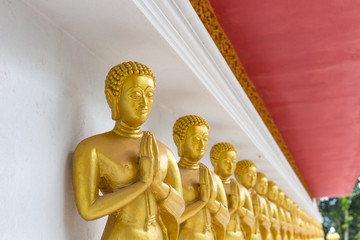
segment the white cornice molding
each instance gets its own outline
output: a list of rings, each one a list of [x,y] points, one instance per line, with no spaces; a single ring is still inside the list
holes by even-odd
[[[191,5],[189,1],[185,0],[132,0],[145,16],[155,27],[169,44],[209,91],[216,99],[239,126],[248,136],[257,148],[261,151],[268,162],[277,172],[281,176],[286,180],[286,183],[293,192],[286,192],[299,206],[318,221],[322,223],[322,218],[317,208],[313,203],[306,191],[289,164],[275,141],[237,80]]]

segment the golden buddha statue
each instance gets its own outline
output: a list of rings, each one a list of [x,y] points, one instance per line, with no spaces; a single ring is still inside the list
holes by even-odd
[[[252,239],[255,228],[255,216],[250,192],[255,185],[257,177],[256,165],[252,162],[248,160],[242,160],[237,163],[234,174],[236,179],[239,183],[241,195],[244,195],[244,203],[242,207],[242,212],[240,211],[241,222],[241,226],[243,230],[244,239],[248,240]]]
[[[280,235],[282,240],[288,240],[287,230],[288,226],[286,218],[286,214],[284,209],[285,201],[285,196],[284,192],[280,189],[279,188],[278,194],[277,205],[279,218],[280,228]]]
[[[336,232],[332,232],[331,234],[330,232],[326,235],[326,239],[329,240],[340,240],[340,235]]]
[[[214,167],[214,171],[221,180],[225,190],[230,218],[229,222],[226,229],[225,240],[240,240],[245,239],[241,230],[241,216],[245,216],[246,212],[243,208],[245,194],[241,194],[240,186],[235,180],[230,178],[230,177],[235,171],[237,152],[234,146],[229,143],[218,143],[213,146],[210,152],[210,158],[211,162]]]
[[[255,214],[257,221],[257,233],[261,233],[259,234],[261,235],[257,234],[256,239],[267,240],[267,239],[272,236],[269,234],[271,225],[270,216],[268,210],[268,206],[267,202],[265,198],[267,192],[268,184],[268,180],[267,176],[263,173],[262,172],[258,172],[257,174],[257,178],[255,186],[255,191],[257,192],[253,192],[252,196],[252,200]]]
[[[291,200],[292,205],[291,210],[292,223],[293,229],[293,238],[296,240],[301,239],[300,233],[299,222],[298,216],[297,205],[292,201]]]
[[[269,216],[271,224],[271,233],[272,239],[276,240],[280,240],[281,239],[280,230],[280,219],[277,206],[278,194],[279,190],[277,184],[271,181],[268,181],[268,190],[266,196],[267,196],[269,212]]]
[[[298,213],[299,211],[298,215],[300,220],[300,225],[299,223],[301,234],[301,239],[308,239],[308,231],[305,219],[305,214],[306,214],[302,209],[298,207]]]
[[[113,67],[108,73],[105,83],[105,95],[112,112],[112,119],[116,121],[115,126],[112,131],[90,137],[82,141],[76,148],[73,159],[73,187],[76,205],[81,216],[87,221],[97,219],[108,215],[108,219],[101,239],[106,240],[129,239],[177,239],[178,235],[180,217],[184,209],[184,202],[182,198],[182,190],[180,174],[173,153],[163,144],[155,139],[151,132],[142,132],[140,127],[147,119],[152,109],[155,86],[155,78],[151,70],[145,65],[135,62],[126,62]]]
[[[284,204],[285,216],[287,228],[286,234],[288,239],[291,240],[293,240],[293,226],[291,213],[292,211],[292,201],[289,197],[285,195],[285,200]]]
[[[180,157],[178,164],[180,172],[184,198],[186,206],[183,214],[180,219],[181,224],[179,238],[181,240],[211,240],[215,239],[220,240],[224,239],[225,231],[229,219],[229,215],[227,207],[227,201],[225,191],[222,185],[220,178],[210,172],[206,166],[198,163],[204,155],[208,146],[209,128],[205,120],[197,116],[191,115],[179,118],[175,123],[173,129],[173,138],[178,150],[178,154]]]

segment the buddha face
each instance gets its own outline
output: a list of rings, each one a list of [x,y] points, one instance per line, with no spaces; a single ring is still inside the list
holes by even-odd
[[[274,202],[277,201],[278,195],[278,186],[276,185],[269,185],[267,193],[267,196],[269,200]]]
[[[291,200],[287,195],[285,198],[284,208],[285,206],[286,210],[291,211]]]
[[[216,174],[220,175],[222,177],[227,178],[231,176],[234,173],[236,164],[236,159],[237,155],[235,151],[223,151],[218,155],[217,166],[215,167],[216,169]]]
[[[241,181],[244,186],[249,189],[250,188],[254,187],[256,183],[257,177],[257,170],[255,166],[251,166],[249,167],[248,167],[244,174],[241,177]]]
[[[206,152],[208,144],[208,140],[209,132],[207,126],[202,125],[200,126],[192,126],[188,128],[185,135],[185,139],[182,142],[183,156],[181,157],[184,157],[192,161],[198,161],[203,157]]]
[[[153,105],[153,98],[155,89],[154,86],[154,81],[151,77],[143,76],[131,75],[124,81],[121,92],[120,96],[117,98],[118,102],[117,106],[119,113],[119,119],[128,125],[133,127],[137,127],[143,124],[147,119],[152,109]]]
[[[266,194],[268,186],[268,181],[267,177],[261,176],[258,175],[256,182],[255,189],[258,194],[262,196]]]
[[[283,206],[285,201],[285,195],[283,191],[279,190],[277,203],[278,203],[279,206]]]

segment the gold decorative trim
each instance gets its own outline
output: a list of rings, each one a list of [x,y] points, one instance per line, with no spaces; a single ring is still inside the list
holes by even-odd
[[[248,77],[243,66],[242,66],[236,53],[230,41],[221,27],[211,6],[209,0],[189,0],[207,30],[230,68],[249,98],[260,116],[272,135],[276,142],[299,179],[306,190],[310,197],[312,197],[308,187],[298,169],[290,152],[274,122],[266,108],[262,100],[259,96],[254,86]]]

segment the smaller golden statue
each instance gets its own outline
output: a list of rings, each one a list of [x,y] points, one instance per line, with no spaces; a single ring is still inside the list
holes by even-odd
[[[276,240],[280,240],[281,239],[280,234],[280,219],[277,206],[278,194],[279,190],[277,184],[269,180],[268,184],[268,188],[267,195],[269,210],[269,216],[271,224],[271,231],[272,239]]]
[[[252,189],[255,185],[257,177],[257,172],[256,165],[252,162],[248,160],[242,160],[237,163],[234,174],[237,181],[239,182],[241,193],[244,197],[243,211],[241,211],[245,213],[240,213],[241,219],[241,223],[243,231],[244,239],[249,240],[253,238],[253,234],[256,228],[255,221],[256,221],[255,216],[251,195]]]
[[[243,207],[245,194],[241,194],[240,186],[235,180],[230,178],[230,177],[235,171],[237,152],[234,146],[229,143],[222,143],[218,143],[213,146],[210,152],[210,156],[211,162],[214,167],[214,171],[221,180],[224,187],[227,198],[228,207],[230,216],[230,219],[226,229],[225,240],[238,240],[245,239],[241,230],[241,216],[246,216],[246,211]]]
[[[340,235],[336,232],[331,232],[333,233],[329,233],[326,235],[326,239],[329,240],[340,240]]]
[[[298,212],[299,223],[300,233],[300,238],[303,239],[307,239],[307,231],[306,224],[304,220],[304,215],[305,213],[299,206],[297,210]]]
[[[293,226],[291,213],[292,211],[292,201],[289,197],[285,195],[285,202],[284,204],[285,216],[287,227],[286,235],[289,240],[293,240],[294,239],[293,234]]]
[[[277,202],[278,214],[279,214],[280,230],[281,239],[284,240],[288,240],[287,230],[288,226],[286,219],[286,214],[284,209],[285,201],[285,196],[284,192],[280,189],[279,189]]]
[[[296,206],[295,202],[291,201],[292,205],[291,210],[291,214],[293,230],[293,238],[296,240],[301,239],[300,236],[299,220],[298,217],[297,204]]]
[[[258,172],[257,174],[257,178],[255,186],[255,191],[257,191],[252,193],[252,199],[255,215],[257,219],[257,233],[261,233],[259,234],[261,235],[257,234],[256,239],[260,239],[263,240],[267,240],[269,236],[271,224],[270,218],[268,210],[268,205],[265,196],[267,192],[268,184],[268,180],[267,176],[263,173],[262,172]]]
[[[178,154],[180,157],[178,164],[180,172],[183,190],[183,195],[186,205],[185,210],[180,219],[181,224],[179,238],[181,240],[210,240],[215,239],[220,240],[224,239],[226,226],[229,220],[229,216],[225,191],[222,185],[221,179],[211,172],[206,166],[198,163],[204,155],[208,146],[209,128],[207,123],[203,118],[193,115],[190,115],[179,118],[175,123],[173,129],[173,138],[178,150]]]

